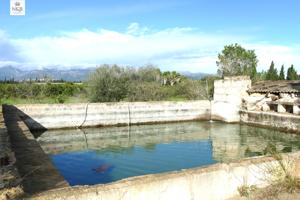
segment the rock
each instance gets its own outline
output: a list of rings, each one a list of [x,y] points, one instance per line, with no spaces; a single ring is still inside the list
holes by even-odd
[[[286,111],[285,107],[283,105],[279,104],[278,103],[278,108],[277,109],[278,113],[285,113]]]
[[[270,111],[270,106],[266,103],[265,103],[261,106],[262,110],[262,111],[267,112],[265,111]]]

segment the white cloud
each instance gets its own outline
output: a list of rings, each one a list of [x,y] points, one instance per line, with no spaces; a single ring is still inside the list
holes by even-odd
[[[126,32],[119,32],[102,29],[98,31],[91,31],[86,29],[76,32],[64,32],[56,36],[40,37],[35,37],[27,39],[21,38],[15,39],[0,35],[5,44],[9,44],[15,51],[10,53],[16,55],[13,56],[0,57],[0,64],[14,63],[18,61],[19,65],[40,67],[45,66],[59,66],[63,67],[74,66],[96,66],[104,63],[139,66],[151,63],[160,67],[164,70],[171,70],[215,73],[217,70],[216,64],[217,55],[222,49],[224,45],[235,43],[239,43],[247,48],[256,50],[261,68],[267,69],[272,59],[277,63],[279,68],[283,63],[287,66],[293,63],[296,67],[300,65],[300,60],[296,58],[300,56],[300,48],[296,47],[283,46],[264,43],[254,43],[247,37],[240,37],[228,35],[206,34],[191,28],[178,28],[178,27],[162,30],[151,30],[146,27],[142,27],[137,23],[131,23]],[[2,47],[0,41],[0,53]],[[20,58],[14,60],[15,57]]]
[[[261,44],[254,44],[246,45],[244,46],[251,49],[255,49],[255,51],[258,57],[259,62],[258,65],[258,69],[261,70],[266,70],[270,67],[271,61],[274,61],[275,65],[279,70],[282,64],[284,64],[286,68],[292,66],[290,65],[294,64],[299,73],[300,71],[300,48],[297,46],[290,46],[278,45],[263,43],[259,43]]]

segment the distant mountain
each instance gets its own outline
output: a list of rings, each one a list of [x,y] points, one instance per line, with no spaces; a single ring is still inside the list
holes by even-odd
[[[194,73],[186,71],[182,72],[178,72],[184,76],[186,76],[188,78],[195,80],[199,80],[207,76],[209,76],[213,74],[204,73],[198,72],[200,73]]]
[[[0,67],[0,80],[7,80],[14,79],[15,81],[19,81],[32,79],[33,80],[38,79],[42,79],[46,76],[54,80],[74,81],[85,81],[88,76],[95,68],[77,68],[65,70],[62,70],[54,68],[48,68],[32,70],[22,70],[18,68],[11,66]]]
[[[23,70],[16,67],[10,66],[5,66],[0,68],[0,80],[9,80],[14,79],[15,81],[42,79],[46,77],[50,78],[53,80],[61,80],[74,82],[86,80],[88,76],[91,72],[95,70],[95,68],[75,68],[67,69],[49,68],[39,69],[27,70]],[[208,76],[212,74],[202,73],[193,73],[186,71],[184,72],[178,72],[181,74],[191,79],[198,80],[206,76]]]

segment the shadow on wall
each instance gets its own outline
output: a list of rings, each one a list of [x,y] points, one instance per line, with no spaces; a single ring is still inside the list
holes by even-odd
[[[56,188],[64,187],[68,186],[68,185],[62,176],[58,173],[56,169],[51,162],[50,158],[45,154],[41,147],[36,140],[32,133],[30,131],[27,126],[20,117],[29,117],[22,112],[18,110],[15,106],[9,105],[3,105],[3,111],[5,123],[11,140],[12,148],[15,154],[16,158],[16,165],[19,173],[21,177],[21,183],[24,189],[25,193],[32,194]],[[39,134],[43,133],[46,129],[39,124],[41,132]]]
[[[36,121],[28,115],[22,111],[17,108],[16,106],[10,105],[3,105],[3,109],[5,109],[9,112],[8,113],[16,114],[26,125],[35,138],[37,138],[41,136],[46,130],[47,132],[47,128],[46,128],[42,125]]]

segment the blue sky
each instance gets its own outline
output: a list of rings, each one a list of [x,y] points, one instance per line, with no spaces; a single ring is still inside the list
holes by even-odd
[[[26,16],[9,16],[9,0],[1,0],[0,7],[0,65],[12,64],[24,68],[39,68],[47,66],[57,66],[62,67],[82,66],[86,67],[99,65],[104,63],[139,66],[147,64],[155,64],[163,70],[171,70],[215,73],[217,69],[215,62],[218,54],[226,44],[239,43],[246,48],[255,50],[259,60],[259,70],[268,68],[273,59],[278,68],[283,64],[287,66],[294,64],[300,72],[300,43],[299,39],[300,31],[300,2],[293,0],[280,1],[262,0],[243,1],[239,0],[192,0],[188,1],[170,0],[154,0],[150,1],[126,0],[83,0],[26,0]]]

